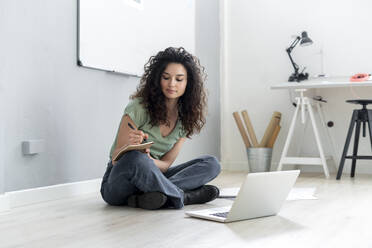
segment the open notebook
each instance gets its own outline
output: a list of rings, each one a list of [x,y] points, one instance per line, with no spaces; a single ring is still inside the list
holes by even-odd
[[[148,142],[136,145],[129,145],[122,148],[112,159],[114,161],[116,161],[125,153],[132,150],[141,150],[146,149],[151,147],[151,146],[154,142],[150,141],[152,142]]]

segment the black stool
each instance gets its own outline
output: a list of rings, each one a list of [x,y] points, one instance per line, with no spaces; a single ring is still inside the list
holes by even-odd
[[[342,172],[345,161],[345,159],[352,159],[351,177],[354,177],[355,173],[356,161],[358,159],[372,159],[372,156],[357,156],[359,142],[360,130],[361,123],[363,123],[363,137],[367,136],[366,135],[366,122],[368,123],[371,146],[372,148],[372,110],[366,108],[367,104],[372,104],[372,100],[364,100],[361,99],[357,100],[347,100],[346,102],[350,103],[363,105],[363,109],[354,110],[348,132],[345,144],[338,171],[336,179],[339,180],[341,177]],[[355,125],[356,123],[356,128],[354,142],[353,156],[347,156],[347,153],[352,134]]]

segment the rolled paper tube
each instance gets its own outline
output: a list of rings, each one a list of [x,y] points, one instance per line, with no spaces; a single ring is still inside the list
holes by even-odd
[[[243,141],[246,147],[247,148],[251,147],[251,144],[244,128],[243,124],[241,120],[238,112],[234,112],[233,115],[234,118],[239,130],[241,135],[243,139]]]
[[[280,125],[277,125],[274,130],[273,134],[268,143],[267,147],[272,148],[273,148],[274,145],[280,131],[281,127]]]
[[[245,109],[242,113],[243,119],[245,124],[251,141],[252,141],[253,147],[259,147],[259,144],[257,140],[256,135],[255,133],[251,122],[247,111]]]
[[[266,147],[270,138],[272,137],[274,130],[277,125],[279,125],[281,117],[281,113],[279,112],[274,112],[268,126],[267,127],[263,137],[260,144],[260,147]]]

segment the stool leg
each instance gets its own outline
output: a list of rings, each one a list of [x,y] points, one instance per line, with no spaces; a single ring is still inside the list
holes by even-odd
[[[357,155],[359,142],[360,132],[361,121],[357,119],[356,128],[354,140],[353,156],[352,160],[351,177],[354,177],[355,173],[356,161],[357,160],[356,157]]]
[[[336,179],[338,180],[341,178],[342,172],[344,166],[345,160],[347,153],[350,141],[354,127],[356,119],[357,121],[358,110],[354,110],[353,113],[352,118],[350,123],[348,132],[344,147],[343,154],[342,154],[340,162]]]
[[[368,110],[367,115],[368,113],[368,123],[369,131],[371,146],[371,150],[372,148],[372,110]]]

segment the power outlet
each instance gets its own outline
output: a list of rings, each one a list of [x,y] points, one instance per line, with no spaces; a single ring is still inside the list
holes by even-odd
[[[41,139],[37,139],[39,140],[31,140],[23,141],[22,144],[22,151],[24,155],[32,155],[40,153],[45,151],[45,141]]]

